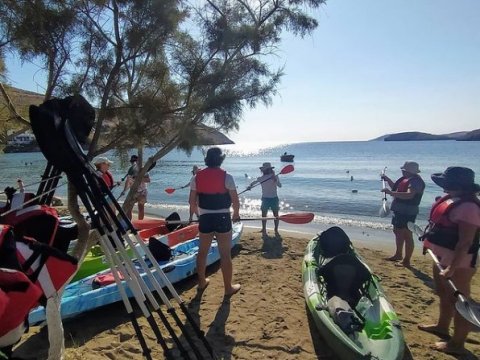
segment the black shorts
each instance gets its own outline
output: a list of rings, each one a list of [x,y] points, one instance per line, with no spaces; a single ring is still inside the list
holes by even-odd
[[[395,229],[406,229],[408,228],[407,223],[410,222],[415,222],[416,218],[416,215],[411,215],[399,214],[394,212],[391,222]]]
[[[232,223],[230,213],[214,213],[212,214],[206,214],[200,215],[199,220],[199,232],[204,233],[210,233],[214,232],[219,233],[226,233],[232,230]]]

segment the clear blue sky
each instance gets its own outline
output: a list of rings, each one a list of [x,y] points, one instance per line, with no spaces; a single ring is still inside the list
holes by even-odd
[[[272,106],[247,111],[237,133],[231,133],[230,137],[239,144],[260,145],[308,141],[366,140],[388,133],[407,131],[423,131],[437,134],[480,128],[480,0],[331,0],[315,14],[320,24],[313,35],[304,39],[289,37],[284,39],[278,61],[285,66],[285,74]],[[29,66],[20,67],[18,62],[7,62],[13,86],[41,92],[42,76]]]

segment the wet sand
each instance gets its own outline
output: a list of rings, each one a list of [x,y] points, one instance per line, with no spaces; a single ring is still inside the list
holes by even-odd
[[[209,268],[210,284],[202,295],[197,292],[195,277],[175,285],[177,290],[201,328],[220,359],[337,359],[312,326],[307,313],[302,289],[301,264],[305,247],[311,236],[282,232],[282,239],[269,238],[264,241],[256,230],[246,229],[239,244],[233,251],[234,279],[242,284],[242,289],[228,301],[224,299],[221,273],[217,264]],[[412,269],[405,269],[383,259],[391,253],[393,246],[393,238],[391,247],[365,248],[365,244],[353,241],[358,250],[373,270],[382,280],[382,285],[401,320],[408,348],[404,359],[436,360],[459,359],[477,359],[480,354],[480,334],[471,332],[467,345],[468,356],[456,357],[436,352],[429,347],[439,338],[416,329],[418,324],[431,323],[437,314],[438,299],[432,291],[431,262],[428,256],[422,256],[417,247]],[[66,359],[142,359],[141,350],[122,303],[117,303],[65,322]],[[15,355],[31,359],[46,359],[48,343],[46,328],[32,327],[17,347]],[[154,359],[164,359],[163,353],[146,321],[139,317],[142,329],[145,334]],[[474,279],[473,298],[480,300],[480,279],[477,273]],[[174,345],[166,329],[161,327],[170,348]],[[176,304],[177,312],[184,323],[185,318]],[[184,339],[177,329],[178,334],[184,343]]]

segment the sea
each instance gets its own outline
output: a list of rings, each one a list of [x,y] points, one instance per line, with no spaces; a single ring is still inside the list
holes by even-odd
[[[442,190],[431,181],[430,174],[443,171],[447,166],[464,166],[472,168],[477,174],[477,182],[480,182],[480,142],[438,141],[387,142],[381,141],[358,141],[354,142],[316,142],[285,144],[265,147],[243,147],[239,145],[221,146],[227,156],[222,167],[233,175],[239,192],[244,190],[257,177],[261,175],[259,168],[263,162],[271,162],[277,173],[291,163],[281,163],[280,158],[282,153],[294,154],[294,171],[280,176],[282,187],[278,190],[282,214],[297,212],[313,212],[315,216],[313,222],[304,226],[292,226],[282,223],[282,227],[301,232],[316,233],[334,225],[344,227],[364,240],[374,239],[380,241],[391,238],[390,217],[379,217],[383,197],[380,175],[383,170],[393,181],[401,176],[400,166],[407,160],[418,161],[426,187],[417,221],[420,226],[426,225],[429,210],[436,196],[442,195]],[[184,219],[188,212],[188,189],[179,189],[170,194],[165,193],[166,188],[178,188],[190,182],[192,165],[204,166],[203,160],[206,148],[199,148],[188,154],[182,151],[173,151],[159,161],[150,172],[151,182],[148,196],[147,213],[164,216],[176,210]],[[13,153],[0,155],[0,189],[9,186],[16,186],[16,178],[22,178],[26,185],[38,182],[47,162],[41,153]],[[260,186],[240,195],[242,218],[256,217],[260,216]],[[118,180],[125,176],[129,164],[113,153],[105,154],[115,162],[111,167],[114,179]],[[66,193],[65,179],[61,179],[57,195],[64,198]],[[39,184],[35,184],[27,188],[34,193]],[[122,186],[113,190],[115,195],[119,196]],[[153,149],[146,149],[146,155],[153,154]]]

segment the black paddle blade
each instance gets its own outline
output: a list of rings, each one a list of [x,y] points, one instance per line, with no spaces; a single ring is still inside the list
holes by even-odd
[[[459,295],[458,300],[455,305],[456,309],[462,317],[471,323],[474,327],[473,331],[480,332],[480,304],[474,303],[473,301],[466,299],[463,295]]]

